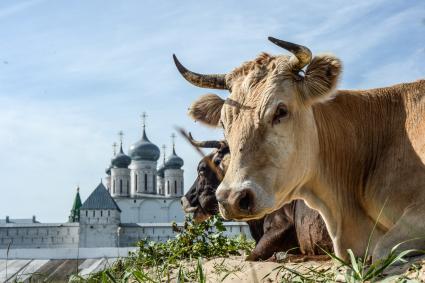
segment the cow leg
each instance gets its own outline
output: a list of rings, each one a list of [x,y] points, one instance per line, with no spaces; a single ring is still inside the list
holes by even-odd
[[[296,236],[295,229],[296,228],[292,227],[288,229],[276,230],[270,230],[264,233],[254,249],[251,253],[246,259],[246,260],[250,261],[265,260],[269,259],[274,253],[287,250],[294,249],[294,253],[299,252],[298,246],[298,242]]]
[[[384,258],[388,255],[393,247],[400,243],[402,243],[397,250],[399,252],[409,249],[425,250],[425,204],[420,204],[418,205],[412,206],[406,209],[402,216],[391,229],[380,238],[374,249],[372,256],[372,260],[375,261],[379,259]],[[414,252],[410,255],[416,254]]]

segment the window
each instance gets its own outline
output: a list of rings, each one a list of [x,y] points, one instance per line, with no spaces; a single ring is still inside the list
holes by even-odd
[[[174,185],[174,189],[176,195],[177,193],[177,181],[175,180]]]
[[[138,189],[138,177],[136,173],[135,175],[135,190],[137,193]]]
[[[87,209],[85,215],[86,213],[86,218],[88,216],[88,212]]]
[[[108,210],[108,216],[110,216],[110,210]]]
[[[122,185],[122,179],[120,179],[120,194],[122,194],[122,187],[123,183]]]
[[[129,194],[129,180],[127,180],[127,194]]]
[[[100,214],[101,218],[103,215],[103,211],[101,209]]]
[[[144,174],[144,190],[147,191],[147,174]]]
[[[113,181],[113,192],[115,195],[115,178]]]
[[[156,179],[155,175],[151,176],[154,177],[152,179],[153,187],[153,191],[157,190],[156,189]]]
[[[170,194],[170,185],[168,180],[167,183],[167,193]]]
[[[93,217],[95,217],[95,211],[93,209]]]

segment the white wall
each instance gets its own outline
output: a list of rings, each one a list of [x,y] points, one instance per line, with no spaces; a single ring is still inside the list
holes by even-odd
[[[20,225],[16,224],[8,224],[0,226],[0,248],[7,248],[10,243],[12,248],[26,248],[30,247],[37,248],[56,248],[73,247],[78,245],[78,223],[48,224],[35,223],[33,224]]]
[[[121,226],[119,238],[120,246],[127,246],[134,245],[138,241],[144,239],[155,241],[160,241],[164,242],[176,236],[176,232],[172,230],[172,223],[135,223],[133,224],[122,224]],[[248,238],[251,238],[248,225],[243,222],[225,222],[224,225],[226,228],[226,232],[223,234],[228,237],[234,237],[243,234]],[[178,227],[182,227],[184,223],[177,223]]]
[[[136,198],[132,199],[128,198],[115,198],[116,202],[122,211],[121,216],[121,223],[145,223],[168,222],[176,221],[181,223],[184,219],[184,214],[180,202],[180,198],[167,197],[156,195],[146,195],[142,198]]]
[[[129,167],[131,170],[130,176],[131,180],[131,196],[137,196],[143,194],[156,194],[156,175],[157,161],[151,161],[141,160],[137,161],[133,160]],[[145,174],[147,183],[146,181],[147,186],[145,186]]]
[[[110,247],[106,248],[52,248],[30,249],[10,249],[7,257],[7,249],[0,249],[0,259],[68,259],[74,259],[81,258],[79,259],[93,258],[105,258],[127,257],[130,251],[135,251],[138,249],[135,247]]]
[[[179,197],[183,196],[184,192],[182,191],[184,190],[183,175],[184,171],[181,169],[166,169],[164,173],[165,196],[170,196]]]
[[[111,185],[110,194],[113,196],[129,196],[130,194],[131,187],[130,180],[130,169],[126,168],[112,168],[111,171]]]

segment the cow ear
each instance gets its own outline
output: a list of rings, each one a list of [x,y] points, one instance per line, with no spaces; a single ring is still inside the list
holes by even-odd
[[[342,71],[342,64],[339,59],[332,55],[322,55],[320,56],[315,56],[306,69],[304,80],[302,80],[302,87],[300,94],[304,103],[309,105],[326,101],[332,99],[335,93],[339,77]]]
[[[191,106],[188,113],[194,120],[199,121],[209,126],[217,127],[219,123],[221,112],[222,107],[224,103],[224,100],[218,96],[214,94],[206,94],[197,99]]]

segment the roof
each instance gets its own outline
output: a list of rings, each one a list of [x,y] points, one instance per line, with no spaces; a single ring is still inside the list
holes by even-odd
[[[120,208],[118,206],[107,190],[103,184],[104,183],[100,183],[97,187],[90,195],[83,204],[80,209],[81,210],[117,210],[121,212]]]
[[[178,156],[175,151],[175,147],[173,145],[173,150],[171,155],[170,155],[165,163],[165,169],[180,169],[184,164],[184,163],[183,159]]]
[[[80,211],[82,204],[79,192],[79,188],[78,186],[77,191],[76,196],[75,196],[73,204],[69,218],[69,222],[77,222],[79,221]]]
[[[40,223],[40,222],[36,220],[35,215],[33,218],[23,219],[13,219],[6,216],[6,218],[4,219],[0,219],[0,225],[5,224],[29,224]]]
[[[129,150],[129,154],[132,160],[143,160],[156,161],[159,159],[160,155],[160,150],[155,144],[151,143],[146,134],[145,128],[143,128],[143,132],[142,139],[131,145]]]

